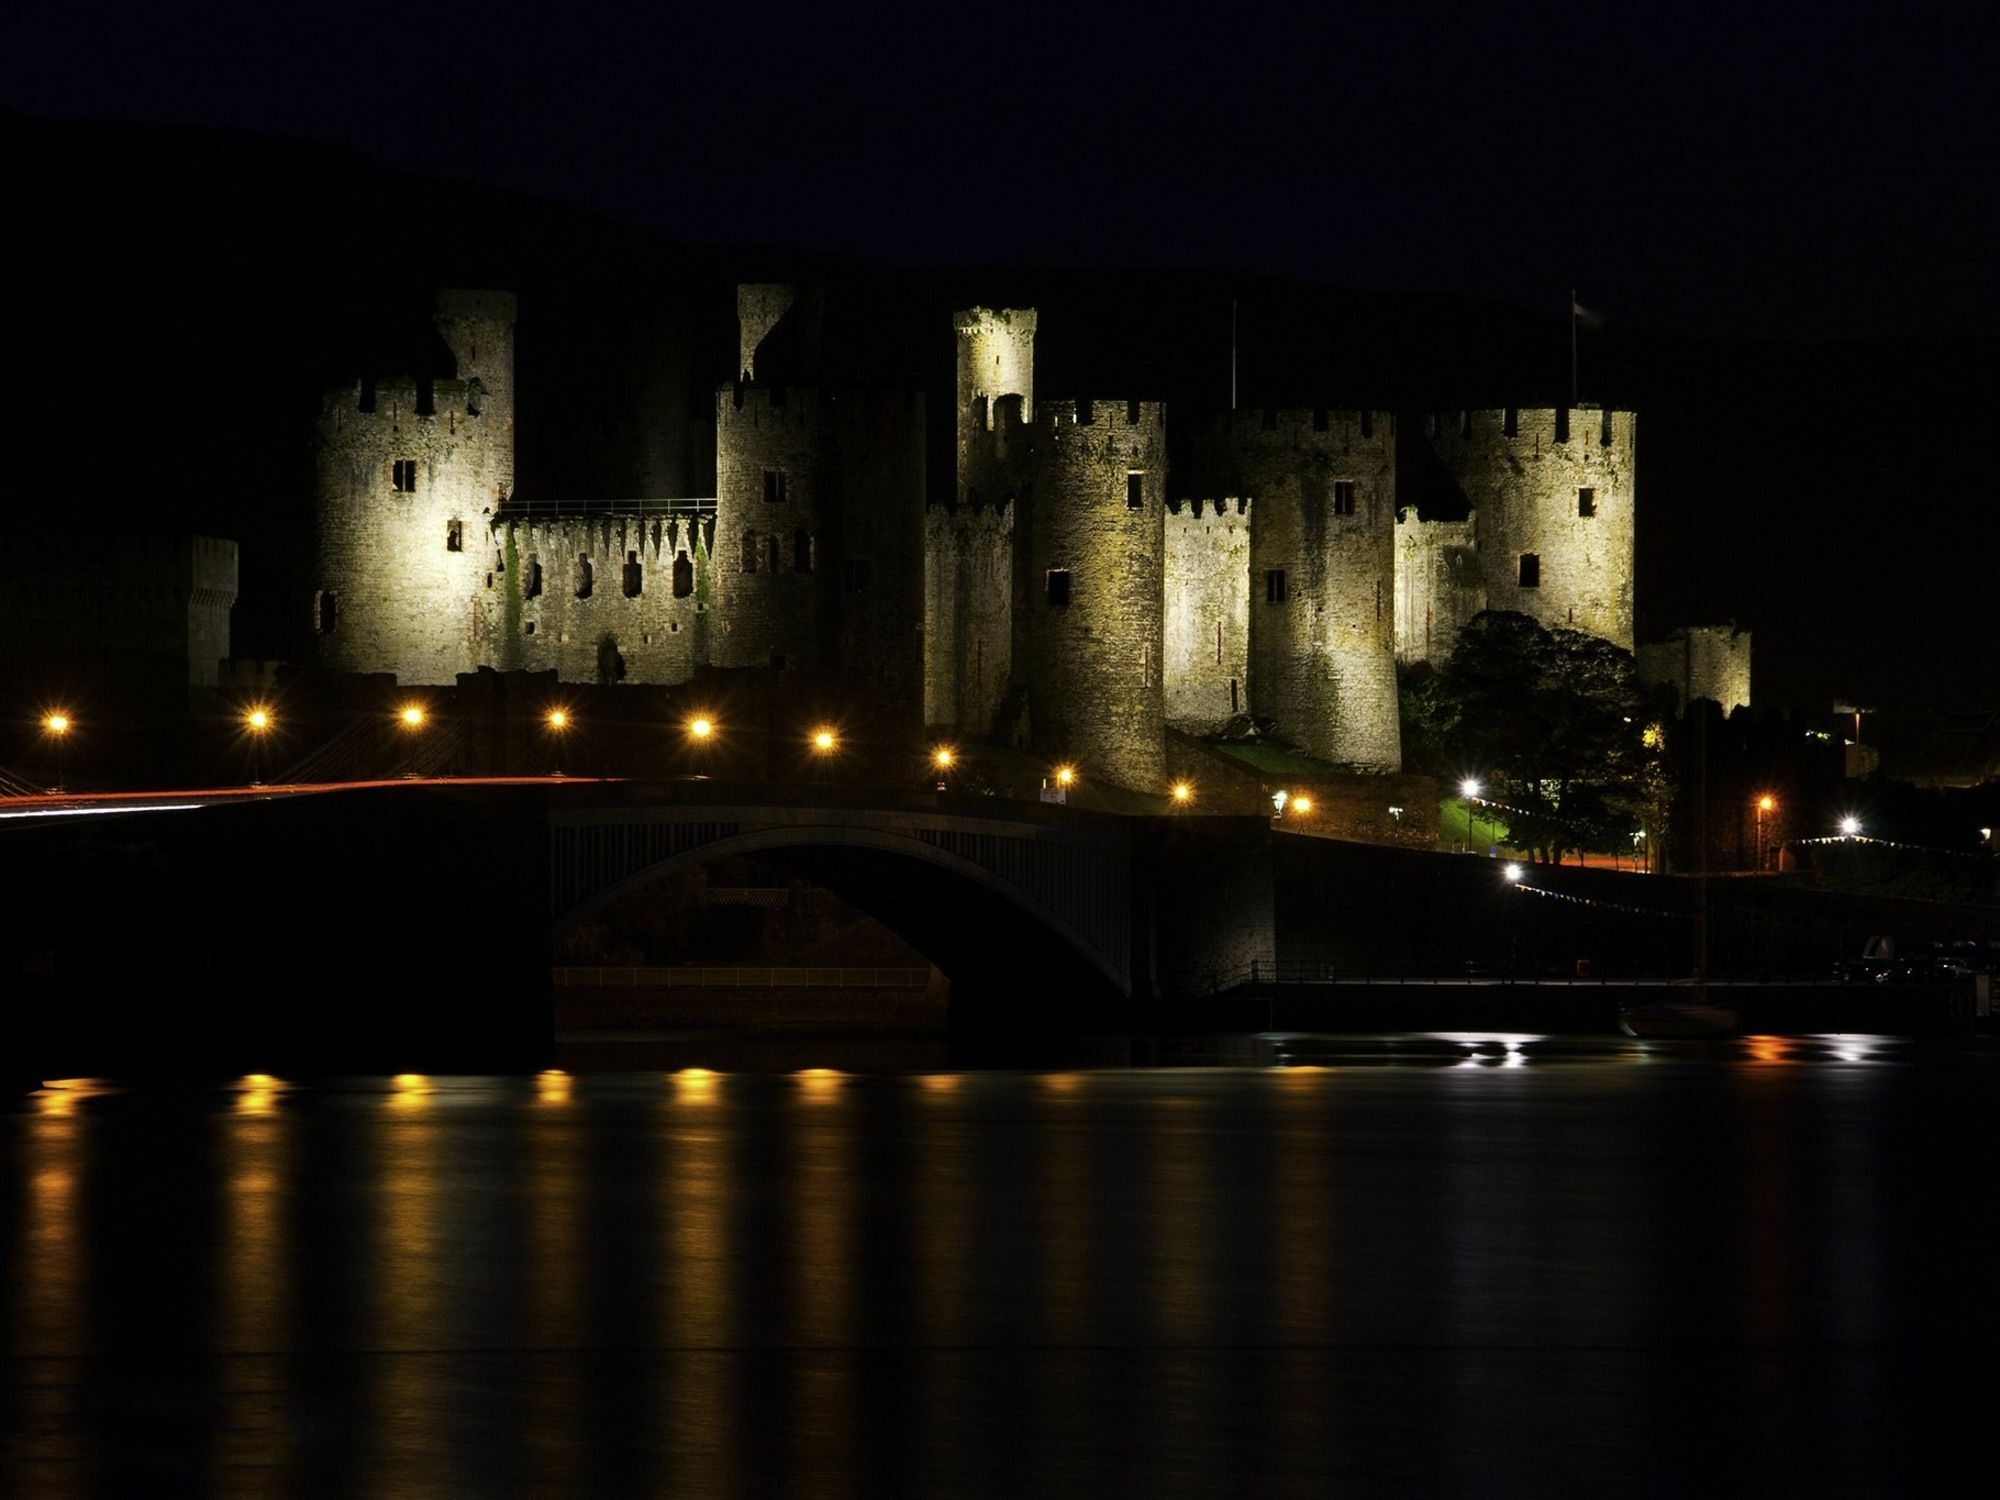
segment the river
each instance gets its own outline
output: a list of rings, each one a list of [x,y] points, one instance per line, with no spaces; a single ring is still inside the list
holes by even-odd
[[[676,1071],[122,1086],[74,1079],[12,1101],[4,1143],[5,1366],[0,1491],[21,1495],[729,1495],[1472,1494],[1917,1493],[1981,1447],[1994,1415],[2000,1196],[1993,1161],[2000,1049],[1986,1043],[1756,1038],[1721,1046],[1458,1036],[1258,1042],[1275,1066],[770,1074]]]

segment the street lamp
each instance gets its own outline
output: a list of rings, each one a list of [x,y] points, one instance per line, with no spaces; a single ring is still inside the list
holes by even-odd
[[[1290,800],[1290,809],[1297,814],[1310,814],[1314,806],[1312,798],[1305,794],[1296,794]]]
[[[1178,806],[1188,806],[1194,799],[1194,786],[1186,780],[1178,780],[1170,787],[1170,795],[1173,802]]]
[[[243,724],[252,741],[252,785],[262,785],[264,749],[268,735],[274,724],[274,718],[268,707],[262,704],[253,704],[244,713]]]
[[[1461,781],[1459,788],[1462,797],[1468,804],[1468,829],[1474,845],[1479,843],[1477,824],[1478,820],[1478,807],[1483,788],[1481,782],[1475,778],[1468,777]]]
[[[72,728],[72,720],[66,711],[58,709],[45,714],[42,720],[42,728],[53,744],[57,776],[54,790],[59,794],[64,790],[63,753],[66,740]]]
[[[1758,797],[1755,804],[1756,812],[1756,868],[1761,873],[1765,866],[1765,818],[1777,808],[1777,801],[1773,795],[1766,793]]]
[[[563,776],[562,755],[562,744],[564,736],[571,724],[570,715],[565,708],[558,706],[550,708],[545,717],[545,723],[553,740],[555,760],[554,775]]]
[[[833,754],[838,748],[838,734],[833,728],[823,726],[814,731],[811,742],[815,754],[823,757]]]
[[[411,702],[406,704],[400,709],[398,717],[405,730],[413,732],[421,729],[427,721],[427,712],[421,704]]]
[[[685,727],[689,738],[698,743],[710,740],[717,730],[713,720],[705,714],[698,714],[688,720]]]
[[[955,764],[956,757],[953,749],[946,745],[939,745],[932,750],[931,763],[936,775],[936,789],[940,791],[948,790],[948,776]]]
[[[1076,779],[1076,772],[1073,766],[1066,764],[1056,767],[1054,774],[1057,785],[1066,790],[1073,785]]]
[[[1863,826],[1857,816],[1849,815],[1843,817],[1840,821],[1840,829],[1843,836],[1850,838],[1860,835]]]
[[[1506,881],[1511,884],[1520,884],[1524,874],[1523,867],[1517,863],[1508,863],[1503,870],[1503,874]]]

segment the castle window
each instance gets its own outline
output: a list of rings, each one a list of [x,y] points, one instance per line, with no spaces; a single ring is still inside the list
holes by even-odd
[[[1569,441],[1570,417],[1570,408],[1557,408],[1555,415],[1555,423],[1554,442],[1565,442]]]
[[[337,595],[332,591],[321,591],[315,597],[315,621],[318,633],[322,635],[333,635],[337,622]]]
[[[524,634],[533,636],[536,632],[536,622],[531,620],[526,622],[524,626]]]
[[[851,594],[866,593],[870,587],[871,577],[870,560],[865,557],[851,557],[846,560],[843,571],[845,590]]]
[[[1355,515],[1356,486],[1354,481],[1336,481],[1333,485],[1333,514],[1341,516],[1350,516]]]
[[[1285,569],[1270,569],[1265,572],[1266,600],[1267,604],[1280,604],[1285,602],[1287,595]]]
[[[1046,601],[1051,608],[1067,608],[1071,602],[1072,586],[1072,578],[1071,571],[1067,569],[1050,569],[1046,576]]]
[[[742,538],[742,571],[746,573],[756,573],[759,552],[758,539],[755,532],[746,530]]]
[[[577,598],[586,599],[591,597],[594,585],[594,570],[588,558],[584,556],[578,556],[574,573],[574,590]]]
[[[462,551],[462,523],[457,519],[453,519],[448,522],[446,540],[446,551],[453,553],[458,553]]]
[[[1378,621],[1382,618],[1383,598],[1383,588],[1382,583],[1378,578],[1374,585],[1374,611],[1375,617]]]
[[[781,571],[782,565],[782,547],[780,538],[774,534],[767,538],[766,543],[768,570],[774,573]]]
[[[638,557],[638,552],[628,550],[623,570],[623,593],[626,598],[638,598],[643,592],[643,569]]]
[[[808,573],[813,572],[814,562],[814,542],[811,534],[806,527],[800,526],[795,529],[794,538],[794,571]]]
[[[768,503],[784,503],[787,499],[787,475],[782,469],[765,469],[762,476],[764,500]]]
[[[539,597],[542,592],[542,569],[537,555],[529,554],[523,573],[523,597],[530,599]]]
[[[1526,589],[1540,587],[1540,559],[1537,553],[1522,553],[1519,560],[1519,587]]]
[[[1233,676],[1229,681],[1229,691],[1232,716],[1239,712],[1239,680]]]
[[[694,591],[694,567],[686,550],[680,550],[677,555],[673,564],[671,593],[674,598],[688,598]]]
[[[1503,419],[1503,432],[1506,437],[1513,438],[1519,436],[1519,409],[1510,407],[1505,409]]]
[[[1128,471],[1126,477],[1126,502],[1128,510],[1137,511],[1144,509],[1144,471]]]
[[[405,493],[413,493],[417,486],[417,461],[413,459],[397,459],[392,462],[392,483],[395,491]]]
[[[1585,518],[1592,517],[1596,514],[1595,488],[1581,486],[1578,490],[1578,515]]]
[[[1612,446],[1614,441],[1613,412],[1607,407],[1602,413],[1600,428],[1600,445],[1606,447]]]

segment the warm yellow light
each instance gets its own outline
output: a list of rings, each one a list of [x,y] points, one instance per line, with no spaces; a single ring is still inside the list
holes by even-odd
[[[268,709],[258,706],[252,708],[246,713],[244,722],[248,729],[256,733],[263,733],[271,727],[272,717]]]
[[[815,751],[822,754],[830,753],[837,748],[838,740],[835,731],[830,728],[822,727],[813,733],[812,744]]]
[[[1769,812],[1775,809],[1776,803],[1775,798],[1767,794],[1760,797],[1757,804],[1758,809],[1763,812]]]
[[[1290,799],[1290,806],[1293,811],[1300,813],[1310,813],[1313,809],[1313,802],[1309,795],[1299,794]]]
[[[712,719],[704,715],[699,715],[687,721],[687,732],[694,740],[706,740],[713,735],[715,727]]]
[[[949,746],[939,746],[933,752],[933,763],[939,770],[948,769],[955,763],[955,753]]]
[[[1185,804],[1193,800],[1194,790],[1191,784],[1185,781],[1180,781],[1173,784],[1171,791],[1172,798],[1176,803]]]
[[[561,1105],[569,1103],[571,1099],[571,1080],[569,1075],[561,1070],[550,1069],[542,1071],[537,1077],[537,1099],[542,1104]]]
[[[546,717],[547,726],[552,730],[560,732],[568,727],[570,720],[567,711],[561,708],[550,709]]]
[[[404,706],[400,711],[399,717],[404,725],[412,730],[421,727],[426,719],[426,712],[421,705],[412,703]]]
[[[44,729],[49,733],[56,736],[66,735],[71,726],[71,719],[66,713],[58,711],[47,714],[42,721]]]
[[[1064,788],[1071,786],[1076,781],[1076,772],[1072,766],[1066,764],[1058,766],[1055,770],[1054,775],[1057,785]]]

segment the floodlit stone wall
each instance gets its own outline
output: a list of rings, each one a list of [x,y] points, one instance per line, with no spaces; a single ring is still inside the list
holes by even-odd
[[[925,723],[979,736],[991,733],[1012,671],[1014,504],[982,503],[976,506],[963,504],[955,508],[933,503],[926,511],[925,566]]]
[[[1462,628],[1487,605],[1484,575],[1473,521],[1425,521],[1408,508],[1399,514],[1395,530],[1396,655],[1404,663],[1432,662],[1441,665],[1451,654]]]
[[[1272,720],[1282,736],[1318,758],[1371,771],[1397,771],[1401,761],[1394,650],[1395,432],[1390,414],[1360,411],[1245,411],[1232,414],[1225,429],[1237,484],[1252,500],[1249,594],[1250,695],[1255,712]]]
[[[301,600],[320,666],[351,672],[390,672],[406,683],[443,684],[476,666],[486,562],[480,541],[514,481],[513,297],[499,292],[445,292],[438,298],[437,325],[457,360],[458,377],[426,383],[404,376],[361,383],[325,396],[317,429],[315,537],[312,592]]]
[[[1239,497],[1208,501],[1184,500],[1165,517],[1164,700],[1167,724],[1193,734],[1216,732],[1249,706],[1249,632],[1252,518],[1249,501]]]
[[[688,681],[705,662],[714,615],[714,522],[693,516],[664,517],[637,508],[586,515],[502,514],[481,538],[488,566],[482,580],[478,661],[502,670],[556,671],[560,681],[670,685]]]
[[[1160,788],[1165,766],[1162,644],[1165,488],[1164,413],[1159,402],[1044,402],[1037,410],[1016,540],[1025,568],[1016,623],[1015,660],[1025,684],[1031,742],[1044,753],[1075,759],[1085,774],[1146,791]]]
[[[1688,627],[1671,632],[1665,641],[1637,648],[1638,673],[1644,684],[1672,686],[1683,707],[1695,698],[1706,698],[1719,704],[1725,714],[1751,704],[1751,635],[1730,625]]]
[[[1569,409],[1460,411],[1426,418],[1426,439],[1470,504],[1487,608],[1523,612],[1547,625],[1581,629],[1632,649],[1635,516],[1635,420],[1633,414],[1592,407]],[[1434,646],[1448,653],[1451,643],[1433,636]],[[1416,642],[1404,642],[1405,659],[1411,659]]]

